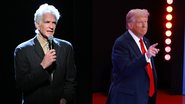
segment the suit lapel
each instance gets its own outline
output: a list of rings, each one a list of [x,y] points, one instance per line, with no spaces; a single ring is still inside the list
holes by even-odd
[[[34,49],[38,55],[41,59],[44,57],[44,52],[39,42],[35,36],[33,39],[33,41]]]
[[[148,49],[150,45],[144,37],[143,40],[147,49]]]
[[[137,56],[141,55],[141,52],[137,44],[130,34],[128,32],[127,37],[128,43],[133,50],[133,51]]]
[[[54,37],[53,42],[54,49],[56,50],[57,61],[58,60],[60,51],[59,44],[58,46],[59,42],[58,44],[57,39],[56,41]]]

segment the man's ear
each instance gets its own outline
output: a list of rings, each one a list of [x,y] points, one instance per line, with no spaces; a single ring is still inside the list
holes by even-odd
[[[39,30],[40,30],[39,24],[37,23],[35,23],[35,27]]]
[[[133,28],[133,24],[132,23],[128,23],[127,25],[129,29],[132,29]]]

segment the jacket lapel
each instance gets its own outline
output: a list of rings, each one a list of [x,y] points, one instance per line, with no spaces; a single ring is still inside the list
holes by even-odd
[[[36,37],[36,35],[33,39],[33,43],[34,49],[38,55],[41,59],[44,57],[44,52],[39,42]]]
[[[141,52],[138,46],[137,45],[137,44],[130,34],[128,32],[127,37],[128,43],[133,50],[134,53],[138,56],[142,55],[141,54]]]
[[[54,37],[53,42],[54,49],[56,50],[57,61],[58,60],[60,51],[59,44],[57,41],[57,39],[56,41]]]
[[[150,45],[144,37],[143,40],[147,49],[148,49]]]

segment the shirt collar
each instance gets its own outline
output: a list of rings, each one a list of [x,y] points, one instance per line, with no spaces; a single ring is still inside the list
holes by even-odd
[[[130,30],[128,30],[128,31],[136,42],[139,43],[140,38],[139,38]]]
[[[37,33],[37,38],[42,47],[46,46],[48,43],[47,41],[42,35],[38,34]]]

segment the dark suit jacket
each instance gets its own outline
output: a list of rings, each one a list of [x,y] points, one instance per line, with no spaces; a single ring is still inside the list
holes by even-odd
[[[110,87],[108,96],[107,100],[107,104],[147,104],[149,96],[148,98],[149,83],[149,79],[145,68],[147,64],[145,57],[145,55],[142,55],[141,51],[132,37],[129,33],[130,32],[126,32],[119,37],[118,37],[114,44],[112,52],[112,62],[113,66],[112,73],[112,82]],[[154,88],[157,88],[156,81],[156,73],[153,59],[151,58],[154,75],[155,83],[156,87]],[[144,36],[144,41],[147,48],[150,46],[148,39],[147,40]],[[152,98],[152,102],[148,104],[156,104],[155,103],[156,92],[155,94]]]
[[[55,38],[53,40],[54,49],[56,50],[56,54],[57,56],[56,60],[55,67],[51,67],[53,68],[48,70],[54,70],[54,76],[52,82],[51,79],[50,72],[46,70],[44,70],[40,64],[44,56],[44,53],[42,48],[36,37],[33,38],[23,43],[22,43],[16,47],[14,54],[14,59],[15,63],[13,64],[15,65],[16,81],[17,89],[21,91],[23,95],[25,104],[59,104],[59,100],[62,98],[66,98],[68,102],[73,102],[73,99],[75,95],[76,81],[76,70],[74,58],[73,54],[74,54],[72,45],[68,42],[67,41]]]

